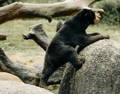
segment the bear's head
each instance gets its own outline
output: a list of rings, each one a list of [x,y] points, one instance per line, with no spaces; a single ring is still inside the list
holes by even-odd
[[[99,12],[95,12],[90,9],[84,9],[82,10],[74,17],[77,18],[77,22],[78,21],[89,24],[96,24],[100,22],[100,19],[101,17]]]

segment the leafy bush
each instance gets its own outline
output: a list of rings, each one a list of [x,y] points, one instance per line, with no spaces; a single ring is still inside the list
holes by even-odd
[[[21,1],[19,0],[1,0],[0,3],[0,7],[1,7],[14,2]]]
[[[105,11],[104,17],[103,18],[103,22],[102,20],[103,23],[112,24],[110,25],[116,24],[114,25],[120,24],[120,0],[102,0],[104,1],[97,2],[97,3],[93,5],[93,7],[100,8],[104,9]]]

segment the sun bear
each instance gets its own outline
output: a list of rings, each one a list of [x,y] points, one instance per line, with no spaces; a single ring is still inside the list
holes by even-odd
[[[87,35],[86,30],[89,25],[98,23],[100,20],[100,19],[96,13],[89,9],[83,9],[76,15],[71,19],[65,22],[62,26],[58,31],[52,40],[46,52],[44,66],[43,72],[42,70],[41,84],[48,85],[52,84],[48,82],[49,77],[60,67],[66,63],[69,62],[73,65],[76,69],[77,70],[81,68],[84,62],[84,60],[80,62],[80,60],[78,60],[78,56],[77,56],[80,51],[84,48],[90,44],[102,39],[107,39],[110,37],[108,36],[103,36],[98,33],[88,34]],[[76,50],[75,50],[76,46],[79,46],[76,52]]]

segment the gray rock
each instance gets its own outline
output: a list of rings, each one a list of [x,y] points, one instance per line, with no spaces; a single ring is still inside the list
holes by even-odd
[[[64,78],[60,87],[59,94],[120,94],[120,43],[110,40],[101,40],[87,47],[81,52],[79,57],[84,56],[86,61],[82,68],[77,71],[75,71],[74,67],[71,65],[69,65],[64,76]]]
[[[21,83],[23,82],[9,81],[0,81],[0,94],[54,94],[49,91],[42,88],[27,84]]]
[[[6,81],[10,80],[8,81],[13,81],[22,82],[22,80],[18,77],[12,74],[4,72],[0,72],[0,82],[1,80],[4,81],[2,80]]]

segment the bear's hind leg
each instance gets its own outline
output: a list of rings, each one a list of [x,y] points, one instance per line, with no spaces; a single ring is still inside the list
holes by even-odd
[[[51,67],[49,66],[48,68],[44,67],[40,81],[40,86],[48,86],[49,84],[48,80],[51,75],[53,74],[56,69],[56,68]]]
[[[83,58],[79,59],[78,56],[77,52],[75,51],[71,53],[69,57],[69,60],[70,62],[76,69],[77,70],[81,68],[85,61],[85,59]]]

